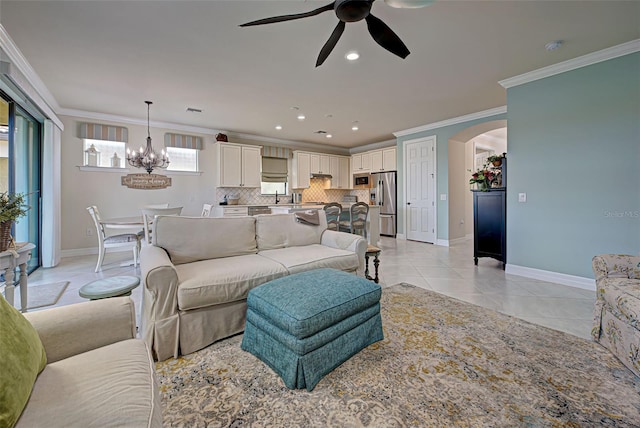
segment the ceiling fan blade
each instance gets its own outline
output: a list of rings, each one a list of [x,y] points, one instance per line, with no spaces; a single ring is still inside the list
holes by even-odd
[[[390,6],[396,8],[419,8],[427,6],[435,2],[435,0],[384,0],[385,3]]]
[[[344,31],[345,27],[345,22],[339,21],[337,25],[333,31],[330,37],[327,41],[323,47],[320,52],[316,63],[316,67],[322,65],[334,48],[341,36]]]
[[[299,19],[314,16],[327,11],[335,9],[334,8],[335,1],[330,4],[305,13],[286,15],[267,18],[254,21],[239,25],[241,27],[253,26],[280,22]]]
[[[406,46],[398,36],[382,21],[374,16],[370,14],[366,18],[366,20],[369,32],[375,41],[381,46],[392,53],[404,59],[411,53]]]

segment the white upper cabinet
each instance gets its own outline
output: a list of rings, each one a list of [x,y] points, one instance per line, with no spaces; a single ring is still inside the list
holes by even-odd
[[[338,156],[330,156],[330,168],[329,172],[332,177],[330,187],[332,189],[350,189],[351,178],[349,164],[350,159],[348,157]]]
[[[383,149],[381,150],[377,150],[370,152],[371,158],[371,172],[378,172],[395,171],[397,170],[396,161],[396,150],[395,146],[390,148]]]
[[[259,188],[261,179],[261,148],[257,146],[250,146],[230,143],[218,142],[215,146],[216,152],[217,174],[216,187],[254,187]]]
[[[310,153],[310,174],[330,174],[330,156],[316,153]]]
[[[293,163],[292,182],[292,188],[297,189],[310,188],[310,176],[311,172],[310,167],[310,153],[300,152],[294,151]]]
[[[352,155],[351,159],[352,169],[353,174],[364,173],[370,172],[371,168],[371,152],[361,153]]]

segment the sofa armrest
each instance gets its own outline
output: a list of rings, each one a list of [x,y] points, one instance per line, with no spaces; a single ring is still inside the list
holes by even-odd
[[[605,278],[629,278],[640,279],[640,256],[636,256],[616,254],[605,254],[595,256],[592,260],[592,266],[594,273],[596,282],[598,282]]]
[[[368,244],[366,240],[362,236],[348,233],[329,230],[325,230],[322,235],[321,240],[321,244],[329,247],[356,252],[358,256],[360,269],[364,271],[364,259]]]
[[[152,350],[155,358],[163,360],[172,356],[177,356],[178,312],[177,292],[179,283],[177,272],[167,253],[163,248],[151,245],[143,247],[141,253],[141,278],[143,286],[142,336]]]
[[[24,314],[38,332],[45,349],[48,363],[53,362],[124,340],[135,338],[136,334],[134,302],[128,297],[111,298],[85,302],[33,312],[29,312]]]

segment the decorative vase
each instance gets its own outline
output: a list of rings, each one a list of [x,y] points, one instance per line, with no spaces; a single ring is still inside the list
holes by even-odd
[[[493,166],[497,167],[501,166],[502,162],[502,159],[500,159],[492,161]]]
[[[11,233],[11,228],[14,221],[5,221],[0,223],[0,252],[5,251],[9,248],[12,240]]]
[[[480,181],[482,182],[477,182],[477,189],[482,191],[486,191],[488,188],[488,183],[485,181]]]

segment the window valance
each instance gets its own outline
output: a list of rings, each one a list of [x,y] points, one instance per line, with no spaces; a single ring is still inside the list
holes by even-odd
[[[262,156],[264,157],[289,159],[291,156],[291,150],[288,148],[279,147],[271,146],[262,146]]]
[[[262,156],[262,182],[287,182],[288,170],[287,163],[287,159],[283,158],[266,157]]]
[[[172,147],[194,149],[199,150],[203,150],[203,138],[201,137],[186,135],[183,134],[165,133],[165,147]]]
[[[128,143],[128,129],[124,127],[106,125],[91,123],[79,123],[78,137],[82,139],[88,139],[121,142]]]

